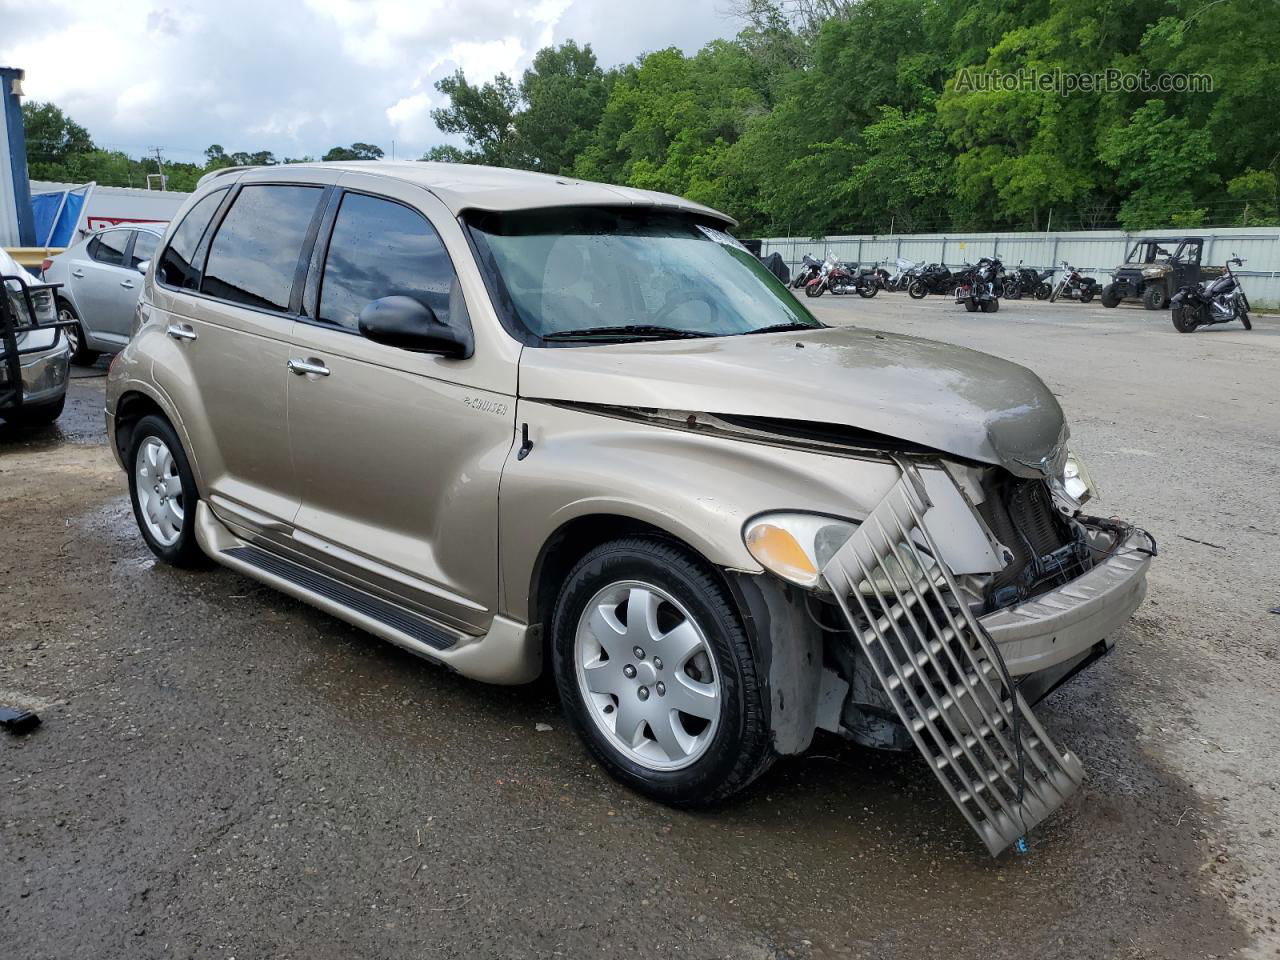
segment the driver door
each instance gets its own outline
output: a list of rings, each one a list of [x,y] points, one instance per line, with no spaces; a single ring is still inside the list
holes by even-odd
[[[515,398],[475,387],[476,359],[451,359],[371,342],[358,331],[359,312],[372,301],[391,295],[410,296],[430,307],[441,320],[454,325],[470,324],[468,311],[449,252],[425,210],[443,224],[448,215],[443,205],[420,187],[352,173],[343,177],[322,223],[309,271],[304,310],[291,335],[287,400],[290,448],[301,497],[294,524],[294,546],[312,562],[357,587],[384,595],[454,628],[475,634],[488,628],[498,601],[498,478],[514,438]]]

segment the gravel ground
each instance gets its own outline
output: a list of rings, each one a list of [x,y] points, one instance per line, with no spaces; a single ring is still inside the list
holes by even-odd
[[[107,452],[101,421],[102,369],[77,371],[67,412],[55,427],[32,435],[0,428],[0,701],[38,708],[46,723],[30,736],[0,740],[0,954],[22,960],[121,957],[731,957],[1164,958],[1280,955],[1280,763],[1274,743],[1280,553],[1275,473],[1280,456],[1280,321],[1176,335],[1164,313],[1021,302],[972,316],[942,299],[883,295],[871,301],[828,297],[811,304],[827,322],[852,322],[970,345],[1032,366],[1060,396],[1110,513],[1139,520],[1161,540],[1149,597],[1111,655],[1038,708],[1046,727],[1081,756],[1089,775],[1082,792],[1031,837],[1030,855],[989,859],[914,757],[884,757],[823,737],[807,755],[779,763],[744,800],[713,812],[679,813],[642,800],[604,778],[565,728],[549,687],[496,688],[463,681],[225,569],[188,573],[155,565],[135,530],[123,477]]]

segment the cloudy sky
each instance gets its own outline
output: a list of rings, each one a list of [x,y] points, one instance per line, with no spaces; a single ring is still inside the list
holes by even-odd
[[[627,61],[646,51],[675,45],[691,53],[711,38],[735,34],[740,24],[726,14],[727,0],[539,0],[529,3],[489,0],[220,0],[194,4],[161,0],[54,0],[33,6],[20,0],[0,0],[0,65],[24,68],[27,98],[54,101],[89,130],[97,144],[137,154],[156,144],[173,160],[201,160],[205,146],[220,142],[228,151],[270,149],[278,156],[320,155],[332,145],[362,141],[380,144],[389,154],[393,138],[398,158],[416,157],[433,144],[449,141],[432,124],[429,109],[442,103],[433,83],[460,66],[472,80],[489,79],[501,71],[517,77],[540,47],[570,38],[591,44],[604,66]]]

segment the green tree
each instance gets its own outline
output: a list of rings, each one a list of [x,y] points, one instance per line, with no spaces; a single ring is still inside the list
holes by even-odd
[[[337,146],[333,147],[325,153],[321,159],[325,161],[354,161],[383,159],[384,151],[378,146],[361,142],[356,142],[347,147]]]
[[[47,164],[65,164],[70,157],[92,151],[95,147],[88,131],[69,117],[53,103],[29,101],[22,105],[22,116],[29,161]]]
[[[608,94],[605,77],[589,45],[581,47],[571,40],[556,47],[547,47],[538,51],[531,66],[523,75],[518,89],[522,106],[513,116],[513,125],[521,164],[532,169],[555,173],[568,172],[576,158],[590,142],[604,108]]]
[[[514,118],[520,99],[519,92],[508,76],[500,74],[492,81],[479,86],[470,85],[461,69],[437,82],[435,88],[450,98],[450,106],[431,110],[432,118],[441,131],[461,135],[469,148],[467,156],[468,161],[496,165],[513,165],[519,158]]]

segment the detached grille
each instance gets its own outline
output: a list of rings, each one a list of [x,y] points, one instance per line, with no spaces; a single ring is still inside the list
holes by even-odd
[[[985,500],[978,509],[997,539],[1013,553],[1013,561],[993,577],[987,593],[987,610],[995,609],[1016,603],[1066,582],[1088,569],[1091,564],[1089,552],[1082,539],[1054,507],[1050,493],[1044,481],[1019,479],[1001,470],[992,470],[984,481]]]

